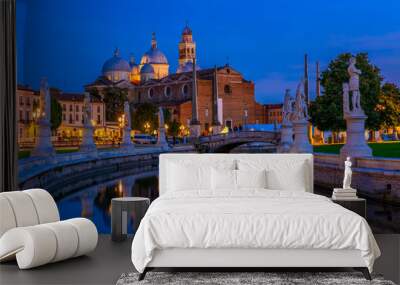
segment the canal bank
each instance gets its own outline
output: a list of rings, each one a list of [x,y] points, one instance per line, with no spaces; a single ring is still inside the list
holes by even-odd
[[[70,184],[72,188],[79,188],[81,181],[87,178],[103,175],[109,175],[115,173],[119,173],[122,171],[129,171],[132,169],[138,169],[145,171],[158,164],[158,158],[161,153],[172,152],[194,152],[193,146],[182,146],[167,150],[157,147],[149,147],[135,150],[134,152],[112,151],[99,151],[94,157],[81,152],[61,154],[56,155],[50,158],[28,158],[19,160],[19,189],[37,188],[52,189],[52,194],[56,196],[59,187],[63,188]]]
[[[400,207],[400,159],[394,158],[368,157],[364,158],[355,158],[352,170],[352,187],[357,189],[358,193],[363,196],[374,200],[396,205]],[[314,183],[319,186],[326,188],[332,189],[336,187],[342,187],[343,183],[344,168],[343,161],[341,161],[339,155],[334,154],[314,153]]]

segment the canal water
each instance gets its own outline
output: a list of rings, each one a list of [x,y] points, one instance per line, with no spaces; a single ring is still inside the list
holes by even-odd
[[[134,174],[121,176],[116,178],[114,174],[112,179],[104,179],[99,180],[93,179],[93,185],[86,185],[85,187],[74,189],[73,193],[64,195],[60,197],[56,197],[57,204],[59,209],[61,218],[65,219],[82,216],[92,220],[96,224],[97,228],[100,233],[111,233],[111,199],[116,197],[133,196],[149,197],[151,201],[158,197],[158,170],[155,165],[152,169],[147,169],[147,171]],[[400,233],[400,207],[385,204],[371,200],[367,200],[367,219],[374,233]],[[315,186],[314,190],[316,194],[328,196],[331,194],[329,190]],[[134,232],[134,217],[131,215],[128,225],[128,232]]]

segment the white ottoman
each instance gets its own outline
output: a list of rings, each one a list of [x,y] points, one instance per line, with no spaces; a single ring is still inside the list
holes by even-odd
[[[98,235],[96,227],[90,220],[83,218],[76,218],[63,221],[59,221],[59,216],[57,208],[53,199],[47,191],[40,189],[33,189],[25,191],[6,192],[0,193],[0,261],[10,260],[16,258],[18,265],[20,269],[26,269],[83,255],[93,251],[96,247],[98,239]]]

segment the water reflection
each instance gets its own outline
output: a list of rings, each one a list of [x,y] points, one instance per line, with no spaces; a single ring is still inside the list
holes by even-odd
[[[97,228],[100,233],[111,233],[111,202],[112,198],[132,196],[149,197],[151,201],[158,197],[158,179],[154,172],[137,175],[132,175],[116,179],[85,188],[80,189],[74,193],[58,200],[57,203],[60,213],[61,219],[66,219],[80,216],[90,219],[96,224]],[[135,218],[132,213],[128,223],[128,230],[131,234],[135,230],[133,227]]]
[[[154,169],[144,173],[138,173],[108,180],[101,182],[94,182],[94,185],[89,186],[79,189],[75,189],[71,194],[56,200],[60,211],[61,218],[65,219],[82,216],[91,219],[96,225],[100,233],[110,233],[111,229],[110,225],[111,221],[111,199],[117,197],[134,196],[147,197],[153,200],[158,197],[158,171]],[[389,205],[371,200],[367,200],[367,219],[374,233],[400,233],[400,207]],[[314,189],[315,193],[327,196],[331,196],[331,190],[322,188],[316,186]],[[135,217],[131,216],[128,225],[128,231],[132,233],[135,229],[133,227]]]

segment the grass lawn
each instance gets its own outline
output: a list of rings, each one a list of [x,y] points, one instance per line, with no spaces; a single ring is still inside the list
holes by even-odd
[[[400,158],[400,142],[386,142],[382,143],[370,143],[368,144],[372,149],[374,157],[375,156],[381,157],[385,157]],[[339,154],[340,148],[344,145],[342,144],[332,144],[328,145],[320,145],[314,146],[314,152],[330,153],[335,154]]]

